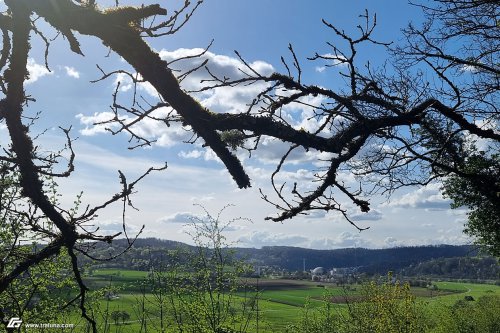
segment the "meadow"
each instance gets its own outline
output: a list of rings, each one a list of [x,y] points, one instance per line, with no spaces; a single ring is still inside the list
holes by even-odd
[[[311,309],[320,308],[327,299],[333,304],[334,311],[340,314],[346,313],[347,307],[346,302],[356,302],[359,298],[362,289],[362,285],[352,285],[347,288],[326,283],[307,281],[254,278],[244,280],[248,287],[236,291],[231,301],[236,309],[249,300],[255,297],[258,316],[258,327],[254,327],[249,331],[270,332],[283,332],[288,325],[296,323],[304,313],[304,308]],[[107,324],[106,332],[126,333],[139,332],[144,323],[141,319],[147,318],[148,332],[160,331],[160,304],[164,314],[169,312],[168,298],[159,299],[157,295],[140,288],[140,281],[145,281],[148,276],[148,272],[128,270],[106,269],[94,270],[92,275],[85,278],[91,289],[102,288],[113,290],[112,297],[105,297],[101,295],[95,306],[102,315],[99,321]],[[450,306],[467,296],[472,296],[475,300],[485,295],[495,295],[500,296],[500,287],[495,285],[451,282],[435,282],[438,289],[434,290],[418,287],[411,287],[411,293],[417,297],[417,301],[427,304],[431,310],[446,306]],[[129,317],[116,320],[111,319],[110,314],[116,311],[127,312]],[[81,318],[76,314],[69,319],[83,328],[84,324]],[[168,327],[174,323],[169,316],[165,315],[163,325]]]

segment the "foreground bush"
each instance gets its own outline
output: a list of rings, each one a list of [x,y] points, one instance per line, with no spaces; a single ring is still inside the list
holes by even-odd
[[[443,306],[439,308],[439,313],[434,316],[434,329],[430,332],[441,333],[496,333],[500,332],[500,296],[492,295],[481,296],[477,301],[458,300],[453,306],[449,307]]]
[[[347,301],[347,313],[343,313],[333,310],[333,306],[327,299],[324,306],[319,309],[311,309],[305,308],[297,324],[288,327],[287,333],[296,332],[318,333],[323,332],[356,333],[360,332],[369,333],[424,332],[428,330],[428,323],[424,316],[423,305],[417,302],[414,295],[410,291],[410,285],[393,281],[390,273],[386,282],[379,284],[373,281],[363,286],[361,295],[357,302]]]

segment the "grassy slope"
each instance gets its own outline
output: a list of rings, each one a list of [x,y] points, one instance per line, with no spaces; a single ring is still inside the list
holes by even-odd
[[[291,281],[289,283],[276,280],[267,280],[261,279],[259,284],[260,298],[258,305],[260,319],[259,332],[280,332],[289,323],[296,321],[300,316],[303,306],[307,303],[313,308],[322,305],[321,299],[327,290],[330,296],[344,296],[345,292],[342,287],[330,286],[326,289],[316,283]],[[110,332],[130,333],[139,331],[140,327],[138,307],[137,305],[140,299],[137,288],[132,284],[147,277],[147,272],[142,272],[126,270],[101,269],[95,271],[92,277],[86,279],[94,287],[108,286],[112,276],[112,286],[118,286],[120,298],[107,302],[103,300],[99,302],[99,307],[102,311],[108,307],[109,313],[116,311],[127,311],[131,317],[125,325],[115,325],[110,318]],[[421,288],[412,288],[417,296],[424,296],[428,297],[418,297],[433,306],[440,306],[452,304],[466,295],[472,296],[476,299],[483,295],[493,294],[500,295],[500,286],[465,283],[445,282],[437,282],[436,284],[440,290],[454,291],[455,293],[437,297],[429,297],[428,290]],[[145,301],[149,317],[154,321],[148,324],[149,329],[159,329],[152,324],[158,325],[159,315],[153,294],[145,294]],[[355,290],[349,291],[347,295],[356,295],[359,291],[359,286],[354,286]],[[344,311],[346,305],[340,304],[335,304],[339,311]],[[70,319],[75,323],[80,321],[77,313]],[[243,299],[236,298],[236,302]],[[238,295],[243,296],[243,292]]]

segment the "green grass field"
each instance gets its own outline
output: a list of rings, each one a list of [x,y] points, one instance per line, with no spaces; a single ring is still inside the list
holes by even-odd
[[[482,296],[489,295],[500,295],[500,286],[485,284],[462,283],[452,282],[437,282],[436,284],[439,289],[446,290],[453,290],[459,292],[440,297],[433,298],[429,301],[444,303],[442,304],[453,304],[458,300],[462,299],[466,296],[471,296],[476,299]]]
[[[349,290],[333,285],[307,281],[279,280],[251,279],[247,281],[252,285],[246,291],[240,290],[233,299],[236,308],[247,299],[253,297],[258,288],[259,332],[281,332],[287,324],[297,321],[303,311],[303,307],[307,304],[309,308],[315,308],[324,304],[325,295],[335,303],[334,308],[341,313],[346,310],[345,299],[354,301],[362,288],[358,285],[352,286]],[[96,311],[109,314],[115,311],[126,311],[131,317],[125,322],[116,324],[108,315],[109,333],[128,333],[139,332],[141,325],[141,301],[145,304],[145,312],[148,319],[148,327],[154,331],[159,330],[159,300],[149,293],[142,295],[139,291],[138,282],[144,281],[149,273],[129,270],[100,269],[94,271],[92,275],[85,279],[92,289],[110,286],[116,288],[116,298],[107,300],[103,297],[98,301]],[[450,305],[466,296],[471,296],[476,299],[484,295],[500,295],[500,287],[494,285],[448,282],[436,282],[438,291],[430,291],[424,288],[411,288],[412,292],[419,300],[436,307]],[[79,314],[75,313],[70,320],[77,324],[84,326]],[[168,326],[174,324],[169,317],[164,325]],[[102,325],[106,321],[103,315],[99,321]],[[168,312],[168,304],[165,300],[165,308]]]

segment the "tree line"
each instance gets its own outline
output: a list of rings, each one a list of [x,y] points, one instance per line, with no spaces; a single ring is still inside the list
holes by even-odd
[[[278,270],[284,269],[290,272],[303,270],[303,259],[307,264],[306,268],[311,269],[316,267],[337,268],[354,267],[358,273],[377,274],[384,274],[390,270],[406,276],[423,276],[444,277],[458,279],[468,279],[497,280],[499,272],[498,261],[495,257],[482,254],[473,246],[461,246],[441,245],[439,246],[402,247],[386,249],[371,249],[357,248],[330,250],[316,250],[292,247],[272,246],[260,249],[244,248],[233,248],[225,250],[234,252],[235,257],[253,266],[263,266],[274,267]],[[82,265],[87,273],[98,268],[118,268],[148,271],[162,265],[172,264],[178,261],[187,261],[189,257],[179,257],[177,249],[184,248],[186,253],[194,251],[194,247],[182,243],[151,238],[137,239],[133,247],[127,250],[127,256],[120,256],[113,260],[98,263],[82,258]],[[128,247],[127,241],[123,239],[118,239],[111,245],[96,244],[92,252],[93,257],[105,258],[112,254],[120,253]]]

